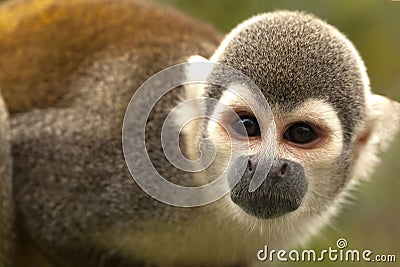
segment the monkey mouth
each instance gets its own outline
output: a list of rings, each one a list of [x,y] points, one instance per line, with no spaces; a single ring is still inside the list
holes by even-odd
[[[276,160],[273,165],[264,182],[253,192],[249,192],[249,186],[254,170],[249,165],[242,178],[231,190],[230,196],[233,202],[243,210],[249,214],[261,219],[269,219],[276,218],[293,211],[297,210],[300,206],[307,190],[307,181],[305,177],[304,171],[300,164],[286,160]]]

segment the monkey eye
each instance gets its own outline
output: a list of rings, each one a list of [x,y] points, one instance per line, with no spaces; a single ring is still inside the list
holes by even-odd
[[[261,134],[261,133],[257,120],[254,116],[250,116],[246,115],[247,116],[240,116],[238,117],[240,118],[233,122],[232,126],[235,132],[242,136],[254,137],[262,135]]]
[[[283,135],[285,139],[293,143],[300,144],[307,144],[312,142],[318,138],[317,134],[315,132],[312,127],[308,124],[303,122],[299,122],[290,126]]]

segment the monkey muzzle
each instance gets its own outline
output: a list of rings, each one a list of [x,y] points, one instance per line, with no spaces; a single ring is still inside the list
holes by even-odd
[[[249,185],[254,173],[255,167],[251,160],[247,163],[247,169],[240,180],[231,190],[230,196],[232,201],[248,213],[258,218],[266,219],[278,217],[290,212],[294,211],[299,208],[307,190],[308,185],[303,167],[299,163],[284,159],[275,159],[273,163],[272,167],[263,183],[253,192],[249,192]]]

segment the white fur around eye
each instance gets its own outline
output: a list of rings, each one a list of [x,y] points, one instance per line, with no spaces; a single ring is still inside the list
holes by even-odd
[[[343,145],[343,133],[341,123],[337,114],[337,113],[330,104],[322,100],[309,99],[295,109],[288,113],[280,113],[281,108],[275,107],[276,114],[275,115],[278,130],[282,135],[288,125],[298,122],[305,122],[310,123],[321,129],[326,141],[319,146],[312,149],[301,149],[295,148],[285,145],[286,149],[281,149],[280,152],[285,157],[297,161],[303,161],[303,165],[307,165],[311,162],[324,162],[328,164],[334,161],[342,153]]]
[[[240,98],[231,91],[229,90],[225,90],[222,95],[219,101],[222,105],[222,106],[229,107],[234,103],[238,104]],[[222,121],[223,119],[223,115],[222,110],[217,107],[219,106],[217,106],[214,111],[211,117],[216,121]],[[215,122],[209,124],[208,131],[210,134],[215,133],[217,128],[217,124]]]

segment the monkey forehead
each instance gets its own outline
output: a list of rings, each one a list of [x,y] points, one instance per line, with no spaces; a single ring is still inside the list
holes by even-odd
[[[272,105],[278,105],[290,111],[308,99],[320,99],[330,103],[338,113],[341,122],[346,132],[351,133],[357,124],[364,116],[364,106],[366,94],[370,94],[369,81],[364,64],[355,48],[346,37],[333,27],[314,16],[299,12],[280,11],[256,16],[236,27],[224,40],[210,60],[220,62],[235,68],[241,71],[252,79],[262,91],[268,101]],[[213,97],[219,97],[219,91],[208,93]]]

